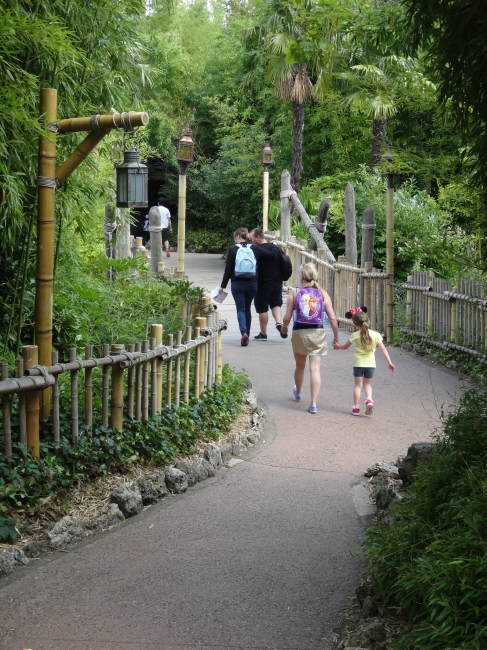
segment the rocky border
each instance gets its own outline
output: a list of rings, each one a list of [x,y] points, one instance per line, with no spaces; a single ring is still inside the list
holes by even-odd
[[[0,551],[0,579],[11,574],[15,569],[28,565],[31,559],[36,559],[52,550],[62,551],[74,544],[81,542],[89,535],[95,532],[107,530],[140,513],[145,507],[156,503],[161,499],[186,492],[189,488],[215,475],[223,467],[229,468],[233,458],[240,455],[259,440],[262,434],[266,417],[262,408],[258,406],[256,394],[248,389],[244,394],[242,402],[248,406],[251,413],[251,426],[245,430],[235,433],[223,441],[220,446],[213,442],[207,443],[201,456],[194,459],[188,457],[139,477],[132,483],[122,482],[111,492],[109,505],[106,511],[89,526],[85,526],[80,520],[70,516],[65,516],[48,532],[49,544],[44,541],[28,541],[23,547],[15,546]]]

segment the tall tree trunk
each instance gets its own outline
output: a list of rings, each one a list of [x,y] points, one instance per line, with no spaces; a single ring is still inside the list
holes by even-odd
[[[302,156],[303,135],[305,116],[305,103],[299,103],[293,100],[292,101],[293,129],[292,169],[291,178],[292,188],[299,193],[300,181],[303,173]]]
[[[387,118],[377,118],[373,120],[372,133],[371,147],[370,164],[372,169],[373,169],[381,164],[383,155],[387,149],[388,145],[387,140],[387,134],[386,130]]]

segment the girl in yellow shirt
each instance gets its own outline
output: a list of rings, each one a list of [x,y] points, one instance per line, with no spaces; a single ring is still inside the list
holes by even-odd
[[[352,334],[348,342],[341,344],[336,341],[332,342],[335,350],[348,349],[352,344],[356,345],[353,367],[354,385],[352,415],[360,416],[360,397],[363,386],[366,398],[365,403],[365,415],[371,415],[373,410],[372,387],[372,380],[376,366],[375,351],[378,346],[388,363],[389,369],[394,373],[395,367],[392,363],[387,350],[382,341],[382,336],[378,332],[369,329],[369,322],[364,308],[358,308],[346,314],[347,318],[351,317],[357,331]]]

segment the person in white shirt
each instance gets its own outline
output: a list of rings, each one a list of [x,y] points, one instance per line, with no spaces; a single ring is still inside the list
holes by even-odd
[[[158,206],[154,206],[150,209],[149,216],[155,217],[154,212],[157,211],[156,213],[160,218],[160,224],[163,244],[166,252],[166,257],[170,258],[169,245],[169,233],[172,233],[171,215],[168,209],[163,205],[164,200],[161,196],[158,199]]]

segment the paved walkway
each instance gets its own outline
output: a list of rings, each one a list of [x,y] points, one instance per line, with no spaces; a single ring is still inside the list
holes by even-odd
[[[245,460],[185,494],[155,505],[118,529],[91,538],[72,551],[41,560],[0,583],[0,650],[34,649],[121,650],[235,648],[241,650],[326,650],[332,647],[333,633],[338,628],[363,571],[363,559],[357,556],[363,534],[363,512],[352,496],[352,489],[367,466],[380,459],[395,460],[414,441],[426,440],[438,424],[441,405],[455,403],[462,385],[455,375],[394,347],[390,352],[398,371],[392,376],[380,354],[374,386],[375,407],[372,418],[350,416],[353,350],[329,352],[322,365],[323,384],[316,417],[306,413],[309,395],[307,384],[300,405],[292,399],[293,363],[290,340],[282,340],[272,325],[268,342],[241,347],[231,294],[219,310],[230,322],[224,337],[224,361],[236,368],[245,368],[268,417],[264,438],[241,457]],[[221,281],[224,263],[218,255],[187,255],[187,269],[193,282],[211,289]],[[258,332],[257,318],[251,336]]]

